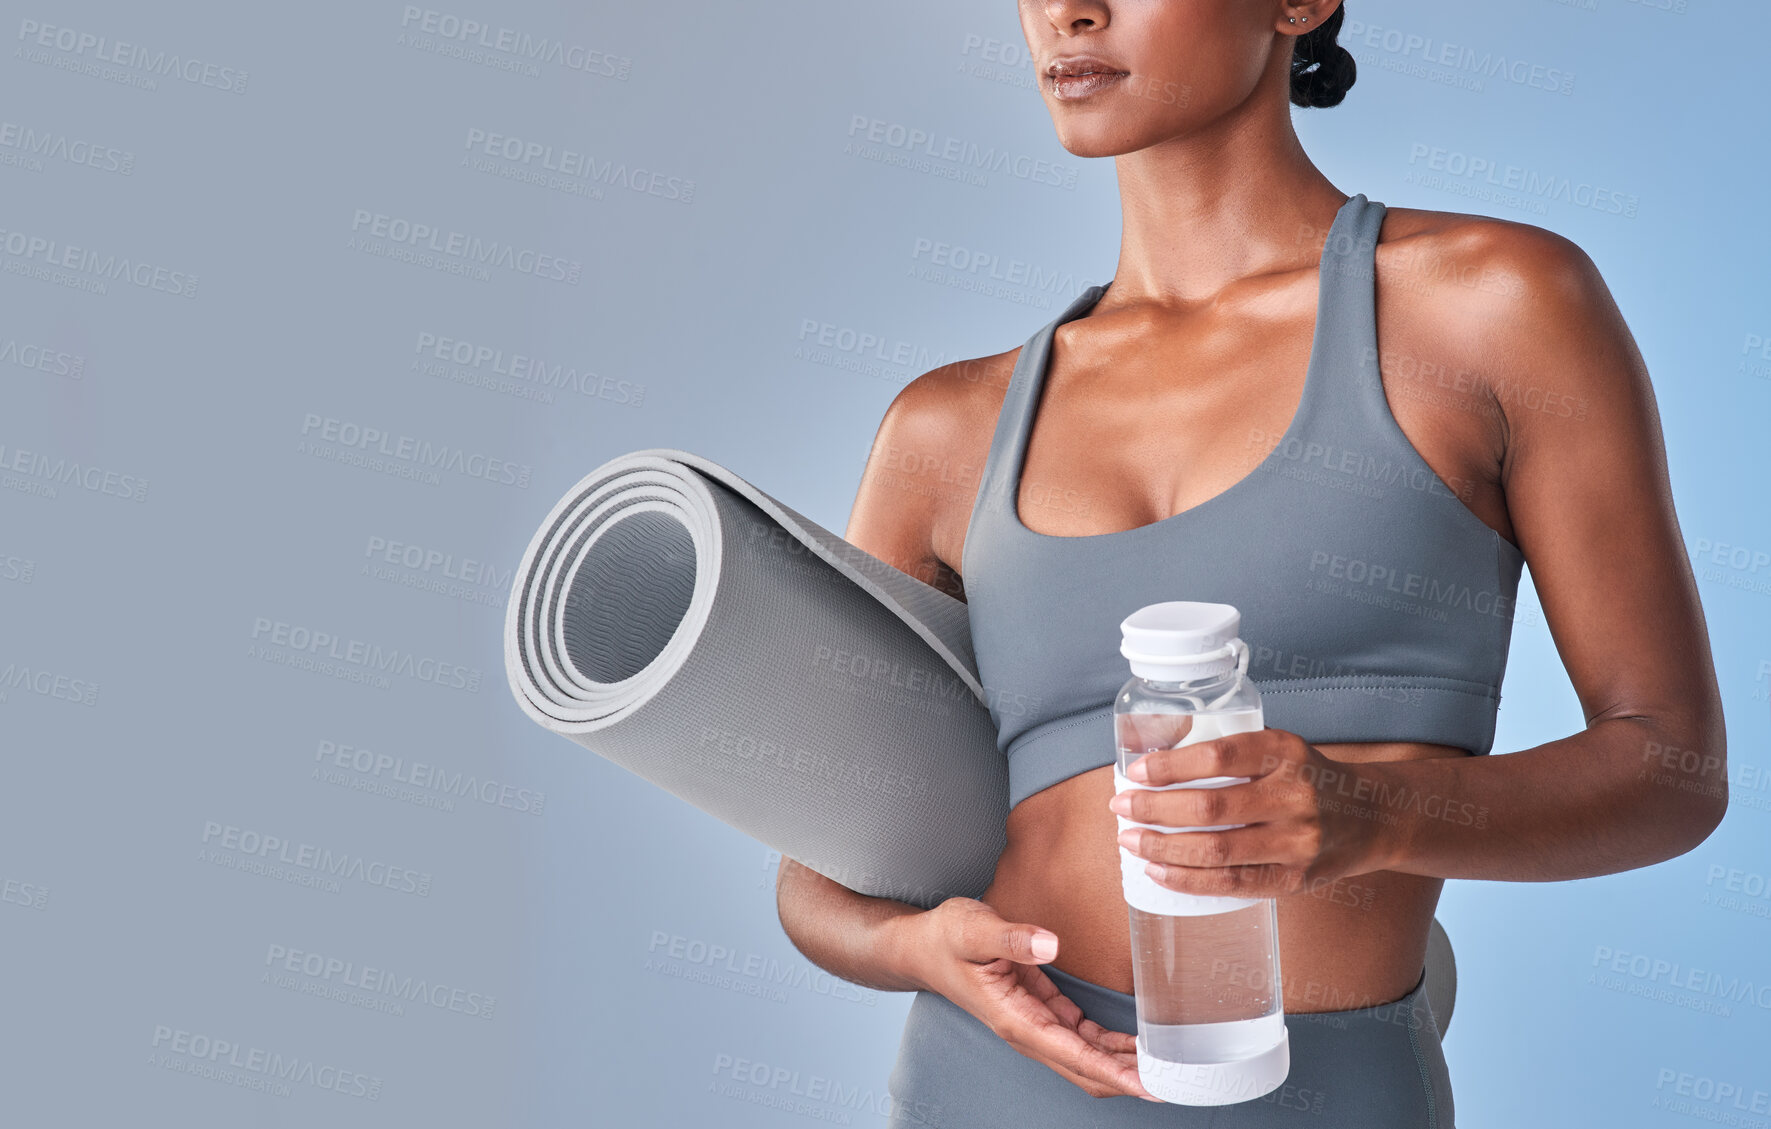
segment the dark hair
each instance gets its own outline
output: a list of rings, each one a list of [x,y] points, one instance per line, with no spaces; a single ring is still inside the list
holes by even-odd
[[[1295,105],[1309,107],[1331,107],[1339,104],[1356,79],[1356,66],[1353,56],[1335,41],[1344,19],[1344,3],[1317,28],[1296,38],[1290,73],[1290,101]]]

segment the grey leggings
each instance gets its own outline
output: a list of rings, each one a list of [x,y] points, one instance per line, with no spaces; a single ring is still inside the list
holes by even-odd
[[[1111,1129],[1139,1127],[1257,1129],[1281,1126],[1321,1129],[1454,1129],[1452,1096],[1438,1029],[1424,995],[1424,978],[1401,1000],[1368,1008],[1287,1016],[1291,1064],[1287,1082],[1262,1098],[1213,1108],[1156,1103],[1129,1095],[1095,1098],[1045,1065],[1021,1055],[969,1013],[935,992],[916,992],[888,1083],[895,1126],[927,1125],[937,1129]],[[1136,1033],[1134,998],[1045,965],[1049,978],[1091,1019],[1110,1029]]]

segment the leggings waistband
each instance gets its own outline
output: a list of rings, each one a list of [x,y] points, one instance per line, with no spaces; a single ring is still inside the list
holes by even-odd
[[[1137,1032],[1135,996],[1089,981],[1048,964],[1040,966],[1061,992],[1075,1002],[1087,1017],[1111,1030]],[[1317,1023],[1342,1030],[1352,1024],[1375,1021],[1384,1023],[1407,1022],[1412,1015],[1431,1016],[1425,997],[1425,967],[1412,990],[1398,1000],[1365,1007],[1326,1012],[1286,1013],[1286,1024]]]

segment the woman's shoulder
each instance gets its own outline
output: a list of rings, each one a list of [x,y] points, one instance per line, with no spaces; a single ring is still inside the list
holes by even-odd
[[[982,409],[993,417],[1002,403],[1020,351],[1018,345],[1005,351],[985,356],[956,360],[928,370],[906,384],[899,392],[887,410],[887,418],[897,415],[924,427],[956,423],[976,423],[969,418]]]
[[[968,461],[981,464],[986,455],[1021,346],[1000,353],[952,361],[922,373],[902,387],[885,410],[875,441],[875,457],[879,457],[881,444],[887,447],[885,458],[913,457],[925,463],[932,459],[950,463]]]
[[[1020,346],[1001,353],[953,361],[931,369],[907,383],[893,398],[878,426],[851,516],[847,539],[904,571],[963,600],[963,585],[958,568],[965,532]]]
[[[1533,224],[1486,215],[1388,207],[1374,257],[1380,321],[1391,340],[1413,344],[1441,356],[1457,370],[1476,374],[1511,420],[1515,414],[1506,392],[1520,384],[1553,383],[1559,393],[1577,397],[1600,396],[1633,379],[1626,366],[1606,362],[1635,350],[1620,312],[1593,259],[1571,239]]]
[[[1481,214],[1387,206],[1376,252],[1380,277],[1387,266],[1419,292],[1436,286],[1457,288],[1459,294],[1490,294],[1501,300],[1529,296],[1534,300],[1557,295],[1578,298],[1601,280],[1591,259],[1579,245],[1557,232],[1529,223]]]

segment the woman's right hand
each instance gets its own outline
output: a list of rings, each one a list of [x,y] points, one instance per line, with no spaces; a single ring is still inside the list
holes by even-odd
[[[989,904],[968,897],[952,897],[923,912],[899,919],[906,932],[904,958],[921,982],[971,1014],[1022,1055],[1043,1064],[1096,1098],[1130,1094],[1159,1102],[1139,1083],[1134,1034],[1110,1030],[1084,1017],[1078,1005],[1063,994],[1039,966],[1057,956],[1057,936],[1032,924],[1006,922]]]

